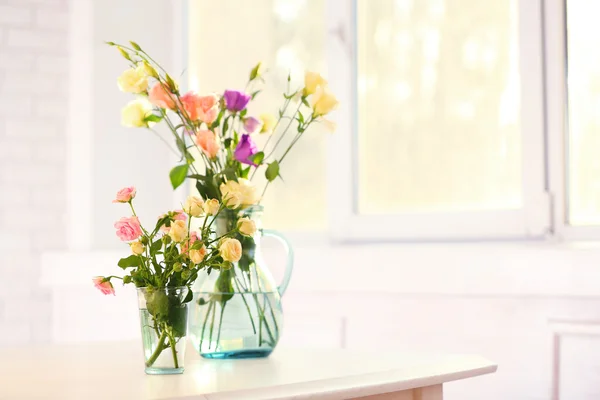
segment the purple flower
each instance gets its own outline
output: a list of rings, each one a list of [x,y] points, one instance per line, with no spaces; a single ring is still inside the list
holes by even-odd
[[[262,124],[262,122],[258,119],[254,117],[248,117],[244,119],[244,128],[248,134],[252,134],[256,132],[261,128]]]
[[[257,153],[257,146],[253,141],[249,134],[243,134],[235,150],[234,155],[235,159],[241,163],[256,166],[258,165],[249,160],[251,156]]]
[[[225,98],[226,107],[229,111],[238,112],[243,110],[247,105],[251,98],[251,96],[243,92],[232,90],[226,90],[223,97]]]

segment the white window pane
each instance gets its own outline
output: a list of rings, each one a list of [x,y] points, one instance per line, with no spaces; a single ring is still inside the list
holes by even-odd
[[[514,209],[522,207],[522,158],[520,122],[520,92],[517,0],[474,1],[470,0],[357,0],[358,48],[358,134],[359,176],[358,207],[360,213],[367,214],[430,211],[447,211]]]
[[[600,8],[600,2],[584,0],[569,0],[565,3],[567,8],[568,64],[568,101],[569,119],[568,140],[569,148],[567,173],[568,179],[568,222],[572,225],[600,225],[600,75],[600,29],[597,18]]]
[[[249,115],[258,115],[267,111],[276,115],[282,103],[288,72],[292,72],[292,86],[300,88],[303,84],[303,76],[306,69],[325,72],[324,49],[324,17],[325,0],[254,0],[250,1],[228,0],[196,0],[190,2],[189,23],[189,74],[191,87],[202,93],[212,91],[221,92],[225,89],[244,89],[251,66],[262,60],[268,69],[264,90],[249,109]],[[328,134],[322,126],[313,126],[297,144],[281,165],[281,174],[286,181],[277,180],[270,185],[263,203],[266,209],[264,220],[264,227],[291,230],[318,230],[326,228],[325,172],[325,142]],[[265,182],[264,171],[260,170],[254,181],[262,188]],[[266,137],[254,137],[261,149]],[[279,146],[280,154],[285,148],[285,139]]]

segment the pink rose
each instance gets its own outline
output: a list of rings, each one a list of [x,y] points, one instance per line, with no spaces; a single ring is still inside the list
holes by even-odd
[[[199,120],[206,123],[207,125],[210,124],[216,120],[218,113],[218,99],[216,95],[200,96],[196,92],[190,91],[180,98],[184,109],[192,121],[193,120]]]
[[[187,240],[182,244],[181,251],[182,254],[187,254],[188,252],[188,246],[191,247],[199,238],[196,231],[191,231],[189,239],[189,244]]]
[[[104,277],[99,276],[93,278],[93,282],[96,288],[100,290],[103,294],[108,295],[110,294],[115,295],[115,290],[110,281],[105,279]]]
[[[187,221],[187,216],[184,211],[180,209],[181,210],[176,210],[172,211],[172,220],[178,220]],[[165,225],[162,225],[160,228],[161,232],[165,233],[165,234],[169,233],[170,229],[171,228]],[[166,215],[167,214],[163,214],[158,217],[159,220],[165,217]]]
[[[138,238],[142,235],[142,231],[140,223],[138,218],[134,216],[135,217],[123,217],[118,221],[114,225],[117,231],[116,232],[117,236],[123,241],[132,241]]]
[[[131,201],[136,195],[136,188],[132,186],[133,187],[126,187],[118,191],[115,200],[113,200],[113,203],[126,203]]]
[[[207,130],[199,130],[196,135],[196,143],[208,157],[212,159],[216,157],[221,147],[221,146],[214,132]]]
[[[176,96],[170,91],[166,85],[160,83],[156,83],[150,90],[148,94],[149,102],[158,107],[170,109],[175,109],[175,104]]]

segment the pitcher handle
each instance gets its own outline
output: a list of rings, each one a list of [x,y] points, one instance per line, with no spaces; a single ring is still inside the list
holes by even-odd
[[[281,297],[284,294],[288,286],[291,276],[293,268],[294,260],[294,253],[291,245],[287,238],[277,231],[266,229],[262,229],[263,236],[268,237],[273,237],[279,240],[283,245],[286,251],[287,255],[286,267],[282,283],[278,287],[278,291]]]

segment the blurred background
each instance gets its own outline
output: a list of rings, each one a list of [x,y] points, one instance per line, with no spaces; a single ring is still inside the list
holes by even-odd
[[[283,299],[286,323],[281,346],[351,349],[376,352],[413,351],[480,354],[500,364],[497,374],[447,385],[447,399],[591,400],[600,398],[600,213],[600,27],[596,20],[600,4],[595,0],[255,0],[0,0],[0,346],[129,340],[139,336],[135,291],[117,286],[117,297],[102,297],[91,285],[91,276],[113,273],[124,250],[112,226],[123,210],[110,203],[119,187],[136,185],[142,221],[177,206],[192,188],[171,190],[167,174],[176,161],[166,146],[150,132],[120,126],[120,110],[132,97],[117,90],[116,77],[127,67],[124,59],[104,42],[136,41],[177,79],[182,87],[204,93],[243,88],[250,70],[259,60],[267,66],[266,88],[249,112],[277,112],[288,74],[299,88],[306,70],[321,71],[342,104],[332,117],[338,128],[333,134],[320,125],[300,141],[281,168],[285,181],[275,181],[265,199],[264,226],[285,232],[295,246],[296,264],[289,291]],[[267,243],[267,257],[276,276],[282,275],[283,251],[276,243]]]

